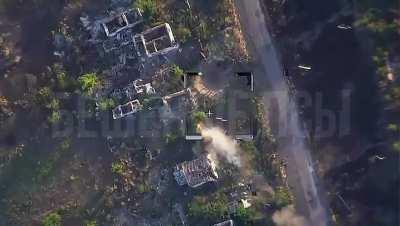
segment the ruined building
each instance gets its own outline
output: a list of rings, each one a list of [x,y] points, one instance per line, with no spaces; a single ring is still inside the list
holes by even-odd
[[[234,225],[232,220],[229,220],[219,223],[212,225],[215,226],[233,226]]]
[[[203,155],[197,159],[190,161],[186,161],[177,165],[174,170],[174,176],[176,181],[181,186],[186,184],[191,187],[194,188],[198,187],[208,182],[216,181],[218,179],[218,175],[216,171],[215,166],[212,160],[209,155]]]
[[[141,110],[142,109],[142,105],[140,104],[139,100],[132,100],[134,101],[129,101],[128,103],[121,105],[118,106],[112,110],[113,119],[117,119],[122,118],[126,116],[131,115]]]
[[[92,20],[87,16],[80,18],[83,25],[90,33],[91,38],[88,41],[98,46],[100,56],[105,57],[104,62],[110,65],[109,75],[116,77],[125,69],[138,69],[146,60],[155,56],[167,54],[169,52],[178,48],[178,45],[173,35],[172,30],[169,24],[165,23],[143,31],[143,26],[137,26],[143,22],[143,17],[139,9],[133,9],[129,10],[112,12],[109,16],[103,18]]]
[[[144,21],[141,13],[139,9],[135,9],[129,10],[116,15],[111,16],[103,19],[104,20],[99,21],[104,30],[105,33],[107,37],[115,36],[117,33],[125,29],[133,27],[138,24]]]

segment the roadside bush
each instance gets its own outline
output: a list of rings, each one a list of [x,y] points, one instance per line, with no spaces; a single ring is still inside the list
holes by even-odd
[[[292,197],[289,190],[287,188],[283,187],[277,187],[277,188],[275,191],[274,198],[274,202],[278,208],[282,208],[292,203]]]

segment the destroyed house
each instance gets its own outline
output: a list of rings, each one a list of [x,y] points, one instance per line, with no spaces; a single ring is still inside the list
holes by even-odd
[[[218,178],[217,172],[216,172],[214,163],[213,162],[209,155],[203,155],[197,159],[190,161],[186,161],[177,165],[173,173],[176,181],[181,186],[186,184],[191,187],[195,188],[204,184],[208,182],[216,181]]]
[[[169,24],[163,24],[138,34],[135,34],[132,29],[126,29],[109,38],[102,43],[102,47],[107,57],[118,61],[114,64],[122,66],[126,65],[134,65],[140,61],[145,61],[144,57],[151,57],[159,54],[163,54],[177,48],[178,46],[175,41]],[[113,72],[112,74],[117,74]]]
[[[189,108],[195,104],[194,101],[191,90],[188,88],[183,90],[167,95],[163,97],[163,100],[168,104],[169,108],[172,112],[179,113],[184,112],[189,109]]]
[[[212,225],[215,226],[233,226],[234,225],[232,220],[229,220],[219,223]]]
[[[142,48],[147,56],[150,57],[157,55],[164,54],[174,49],[179,48],[174,38],[170,25],[167,23],[154,27],[143,32],[138,36],[141,38],[141,42]]]
[[[134,88],[137,94],[155,94],[155,91],[151,84],[152,83],[145,83],[142,79],[138,79],[133,82],[133,84]]]
[[[131,100],[135,98],[140,95],[145,95],[143,94],[150,95],[155,94],[155,90],[152,86],[150,82],[146,83],[141,79],[137,79],[122,88],[118,88],[111,91],[110,96],[111,97],[121,100],[126,99]]]
[[[253,140],[256,133],[257,128],[255,123],[256,119],[254,118],[255,112],[255,105],[252,100],[251,97],[254,90],[254,77],[252,72],[237,72],[227,81],[226,86],[223,91],[223,95],[224,101],[218,102],[213,107],[213,113],[210,108],[205,123],[210,127],[214,126],[219,127],[229,135],[238,140],[250,141]],[[189,116],[186,120],[185,137],[186,140],[201,140],[203,139],[196,126],[193,119]],[[190,84],[191,80],[197,79],[203,74],[200,72],[187,72],[185,76],[185,85]],[[202,95],[208,95],[207,92],[198,91]],[[196,86],[195,93],[198,89]]]
[[[141,13],[139,9],[132,9],[104,19],[101,23],[102,26],[107,37],[111,37],[116,35],[119,32],[127,28],[130,28],[142,22],[143,18]]]
[[[141,110],[142,109],[142,105],[140,104],[139,100],[134,100],[125,104],[117,106],[117,107],[112,110],[113,119],[117,119],[122,118],[129,115],[133,114]]]

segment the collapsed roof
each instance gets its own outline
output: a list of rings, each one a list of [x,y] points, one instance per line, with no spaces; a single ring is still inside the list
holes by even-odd
[[[155,55],[159,55],[167,52],[178,47],[177,42],[176,44],[170,25],[167,23],[165,23],[160,25],[153,28],[147,30],[140,34],[146,53],[147,57],[151,57]]]
[[[209,155],[203,155],[197,159],[190,161],[186,161],[177,165],[173,174],[178,184],[182,186],[186,184],[191,187],[195,188],[204,184],[208,182],[216,181],[218,179],[218,175],[215,169],[215,165]]]
[[[215,226],[233,226],[234,225],[232,220],[229,220],[219,223],[212,225]]]
[[[133,114],[141,110],[142,109],[142,105],[140,104],[139,100],[134,100],[125,104],[117,106],[117,107],[112,110],[113,119],[117,119],[122,118],[129,115]]]
[[[132,9],[121,13],[116,15],[105,18],[101,21],[101,24],[107,37],[115,36],[117,33],[127,28],[133,27],[134,26],[142,22],[143,20],[142,14],[138,8],[134,9]]]

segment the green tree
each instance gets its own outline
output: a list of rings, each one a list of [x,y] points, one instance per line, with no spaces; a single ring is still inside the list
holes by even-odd
[[[100,81],[96,73],[89,73],[83,75],[78,78],[78,81],[80,85],[81,89],[84,93],[85,95],[89,96],[93,95],[95,90],[100,86]]]
[[[115,107],[115,103],[113,99],[109,98],[104,98],[99,101],[99,106],[100,110],[105,111],[106,111]]]
[[[397,141],[392,144],[394,145],[392,145],[394,150],[398,153],[400,153],[400,141]]]
[[[62,218],[61,218],[60,214],[56,213],[51,213],[47,215],[42,222],[43,226],[61,226],[61,222]]]
[[[40,87],[36,95],[35,96],[35,101],[39,104],[45,106],[51,101],[53,96],[53,92],[51,91],[50,87]]]
[[[52,123],[53,124],[54,124],[60,121],[61,119],[61,115],[60,111],[52,111],[48,117],[48,122]]]
[[[371,31],[379,45],[383,47],[387,47],[392,44],[392,42],[396,39],[397,33],[397,24],[392,21],[386,19],[383,11],[373,8],[366,11],[355,23],[356,26],[364,27]]]
[[[204,121],[206,118],[206,113],[202,111],[196,111],[198,112],[194,112],[193,115],[193,119],[196,124],[198,124],[202,122],[204,122]]]
[[[399,128],[398,125],[394,124],[395,123],[391,123],[387,126],[387,130],[393,132],[399,132]]]
[[[228,203],[226,197],[222,196],[223,195],[218,195],[215,199],[211,201],[206,199],[205,197],[195,197],[189,205],[189,215],[196,218],[202,219],[217,220],[221,219],[228,214]]]
[[[143,16],[147,21],[154,22],[156,16],[157,10],[156,0],[136,0],[134,3],[134,8],[138,8],[142,10],[143,14]]]
[[[173,66],[172,64],[172,68],[173,78],[179,80],[180,80],[184,74],[183,68],[182,70],[178,65],[174,64]]]
[[[125,169],[125,168],[124,164],[120,161],[115,161],[117,162],[113,162],[111,168],[112,172],[113,172],[120,175],[124,173]]]
[[[237,208],[233,218],[235,223],[239,225],[247,226],[252,225],[252,219],[254,218],[255,214],[254,210],[250,208],[244,208],[243,206],[239,206],[241,207]]]
[[[46,108],[53,110],[59,110],[60,106],[60,103],[58,99],[54,98],[53,98],[46,104]]]

